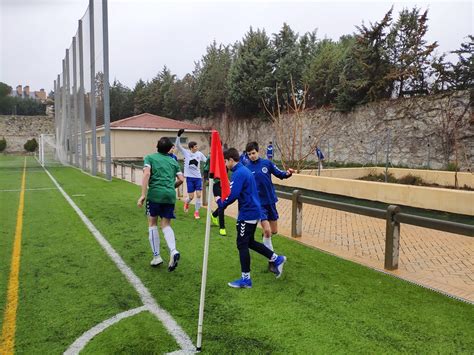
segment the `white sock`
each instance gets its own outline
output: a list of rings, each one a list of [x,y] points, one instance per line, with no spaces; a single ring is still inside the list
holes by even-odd
[[[192,199],[188,197],[188,199],[187,197],[185,201],[188,205],[192,200]]]
[[[196,198],[195,209],[195,211],[199,211],[199,210],[201,206],[201,200],[200,198]]]
[[[270,257],[270,262],[275,262],[278,257],[279,256],[275,253],[274,252],[271,258]]]
[[[272,251],[274,250],[273,247],[271,239],[271,237],[265,237],[264,235],[263,239],[263,243],[266,247]]]
[[[250,272],[244,273],[246,272],[242,272],[242,279],[250,279]]]
[[[177,250],[176,249],[176,245],[174,232],[170,225],[162,229],[163,234],[167,244],[170,254],[171,255],[173,251]]]
[[[152,226],[154,227],[149,227],[149,240],[152,251],[154,256],[158,256],[160,253],[160,242],[158,230],[157,226]]]

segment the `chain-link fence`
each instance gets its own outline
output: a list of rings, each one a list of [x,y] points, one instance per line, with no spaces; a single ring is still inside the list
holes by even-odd
[[[110,121],[109,94],[108,51],[108,33],[107,0],[89,0],[89,5],[84,15],[78,22],[78,29],[62,61],[62,69],[54,83],[56,138],[55,142],[56,159],[63,164],[73,165],[97,175],[97,163],[98,159],[105,161],[105,172],[107,179],[111,179]]]

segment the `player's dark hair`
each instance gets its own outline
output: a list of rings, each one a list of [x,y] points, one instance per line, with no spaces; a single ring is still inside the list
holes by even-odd
[[[158,141],[157,146],[158,152],[164,154],[168,154],[169,152],[172,148],[174,144],[173,143],[168,137],[161,137]]]
[[[231,159],[235,161],[235,162],[239,162],[239,152],[234,148],[229,148],[228,150],[224,151],[224,159],[229,160],[227,159]]]
[[[272,141],[270,141],[269,144],[272,144]]]
[[[249,151],[256,150],[258,153],[259,149],[259,146],[257,142],[253,141],[254,142],[249,142],[246,146],[246,152],[251,152]]]
[[[198,144],[194,141],[190,141],[188,144],[189,149],[191,149]]]

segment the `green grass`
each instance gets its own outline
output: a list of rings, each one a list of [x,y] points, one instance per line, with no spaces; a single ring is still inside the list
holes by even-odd
[[[26,191],[20,271],[19,305],[17,318],[16,351],[23,353],[62,353],[75,339],[95,325],[121,312],[141,305],[138,295],[125,279],[92,236],[83,223],[56,189],[42,191]],[[37,167],[27,169],[26,189],[54,187],[48,176]],[[15,233],[11,231],[4,236],[11,245]],[[9,274],[2,272],[1,289],[6,289],[7,280],[2,276]],[[16,223],[16,216],[8,216],[7,222],[9,226]],[[162,330],[162,335],[169,342],[175,341]],[[11,260],[11,246],[6,257],[0,260]],[[18,201],[14,201],[12,211],[16,212]],[[2,310],[5,303],[5,295],[2,291]],[[0,192],[0,196],[7,194]]]
[[[252,276],[255,286],[249,290],[230,289],[225,283],[238,277],[240,272],[233,219],[227,218],[228,237],[219,237],[216,228],[212,228],[203,345],[203,352],[216,354],[229,353],[386,353],[399,352],[422,353],[470,353],[474,347],[474,310],[472,306],[355,264],[304,246],[289,239],[277,236],[274,241],[275,249],[284,253],[289,260],[281,279],[276,279],[267,270],[267,261],[252,252]],[[25,231],[21,273],[23,296],[20,303],[18,341],[18,352],[61,352],[77,337],[92,326],[121,311],[138,306],[137,297],[55,190],[35,201],[27,199],[28,210],[35,216],[29,216],[30,227]],[[149,268],[150,255],[144,211],[135,207],[140,187],[118,180],[107,182],[93,178],[75,169],[57,168],[50,170],[63,187],[149,289],[159,304],[170,313],[195,342],[196,338],[205,222],[182,212],[182,203],[176,205],[177,218],[173,225],[182,259],[176,271],[170,274],[165,267]],[[86,349],[85,353],[157,353],[173,350],[173,342],[150,314],[142,313],[115,325],[92,341]],[[166,262],[168,255],[162,237],[162,254]],[[35,348],[28,339],[34,338]]]
[[[137,349],[141,349],[147,353],[165,353],[175,351],[177,346],[173,339],[167,335],[163,325],[157,320],[155,316],[147,312],[143,312],[135,316],[123,320],[107,329],[102,333],[95,337],[80,354],[116,354],[120,353],[137,354]]]

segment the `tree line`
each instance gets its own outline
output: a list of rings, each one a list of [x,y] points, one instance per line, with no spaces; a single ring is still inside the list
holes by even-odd
[[[29,98],[25,98],[8,96],[12,93],[12,87],[0,81],[0,115],[23,115],[28,116],[41,115],[45,115],[46,111],[46,105],[36,100]]]
[[[473,89],[473,68],[474,36],[468,35],[459,49],[449,52],[458,56],[455,64],[447,60],[448,53],[436,54],[437,42],[429,43],[426,39],[428,28],[428,12],[415,8],[402,10],[395,19],[391,8],[379,22],[357,25],[355,33],[342,36],[337,41],[325,38],[319,39],[315,31],[300,35],[285,23],[279,32],[269,36],[264,30],[251,28],[239,42],[226,45],[212,42],[200,60],[196,62],[194,70],[180,79],[165,66],[151,81],[139,80],[131,90],[116,79],[110,87],[111,119],[115,120],[146,112],[178,119],[190,119],[200,116],[211,116],[227,113],[240,117],[265,116],[265,107],[289,111],[293,101],[302,102],[304,97],[306,107],[327,107],[346,112],[361,104],[382,99],[427,95],[444,91]]]

